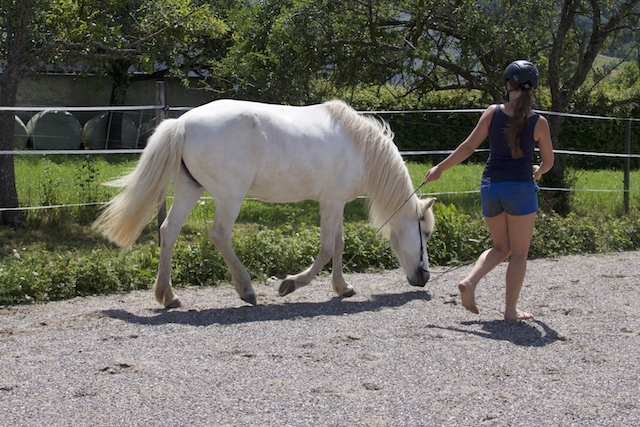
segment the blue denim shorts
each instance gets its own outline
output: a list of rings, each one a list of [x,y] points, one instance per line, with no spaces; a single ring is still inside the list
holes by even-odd
[[[480,187],[482,211],[484,217],[493,217],[498,215],[504,211],[510,215],[519,216],[537,212],[538,208],[538,201],[537,194],[539,187],[533,182],[499,182],[501,183],[484,184]]]

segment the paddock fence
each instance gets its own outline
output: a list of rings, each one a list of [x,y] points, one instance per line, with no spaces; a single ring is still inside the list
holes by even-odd
[[[162,86],[158,85],[155,105],[88,107],[0,107],[0,111],[14,111],[17,120],[31,115],[27,126],[26,142],[15,150],[0,150],[0,155],[23,156],[36,156],[76,155],[81,156],[96,155],[139,154],[143,152],[143,146],[158,122],[169,117],[177,117],[194,107],[173,107],[165,104]],[[640,123],[640,119],[582,115],[539,111],[546,116],[557,115],[585,120],[618,121],[625,124],[625,140],[620,142],[622,153],[590,151],[555,150],[556,155],[608,158],[621,159],[623,188],[598,189],[588,188],[559,188],[541,187],[540,191],[555,192],[589,192],[622,193],[625,212],[629,212],[631,159],[640,159],[639,150],[632,152],[632,137],[631,127]],[[31,125],[32,120],[43,117],[45,112],[58,112],[59,116],[79,123],[76,128],[77,140],[70,144],[70,148],[51,148],[43,144],[38,144],[37,140],[53,140],[60,136],[54,122],[53,131],[49,134],[38,132],[37,124]],[[475,114],[479,116],[484,110],[480,109],[454,109],[448,110],[365,111],[360,112],[364,114],[374,114],[382,118],[389,115],[434,114]],[[109,147],[111,123],[115,114],[121,114],[126,120],[129,135],[133,135],[120,147]],[[107,200],[90,203],[62,203],[40,206],[0,207],[0,211],[21,211],[63,208],[106,204]],[[400,150],[400,154],[407,159],[415,156],[426,157],[449,155],[454,150],[443,150]],[[456,194],[464,192],[418,192],[420,197]],[[160,218],[164,215],[166,207],[160,206]],[[486,153],[489,149],[478,149],[477,153]],[[82,127],[76,116],[84,120]],[[474,193],[480,190],[470,190],[463,193]],[[21,136],[16,129],[16,139]],[[124,125],[121,130],[124,136]]]

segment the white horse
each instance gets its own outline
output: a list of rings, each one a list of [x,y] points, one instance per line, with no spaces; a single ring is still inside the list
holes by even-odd
[[[387,123],[359,114],[343,102],[335,101],[304,107],[273,105],[241,101],[219,100],[196,108],[175,119],[163,120],[151,137],[135,169],[129,175],[108,184],[125,189],[111,200],[94,224],[103,235],[125,249],[131,247],[164,197],[173,176],[174,201],[160,229],[161,250],[158,273],[154,286],[156,300],[167,308],[180,306],[180,301],[172,289],[170,275],[172,252],[182,225],[205,190],[209,191],[215,201],[215,217],[209,236],[228,266],[237,292],[242,300],[255,305],[256,299],[249,275],[232,249],[231,232],[246,195],[267,202],[291,203],[309,199],[319,201],[321,221],[321,247],[315,262],[306,270],[296,275],[286,276],[278,291],[283,296],[309,283],[332,257],[332,289],[338,296],[349,297],[356,293],[343,277],[343,211],[345,204],[366,193],[370,200],[370,219],[375,226],[381,226],[390,239],[390,244],[411,285],[424,286],[429,278],[428,256],[425,244],[434,229],[434,217],[431,209],[434,199],[421,200],[416,196],[406,167],[392,139],[393,135]]]

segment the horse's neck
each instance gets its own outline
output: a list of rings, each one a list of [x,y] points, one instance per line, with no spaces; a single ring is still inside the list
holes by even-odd
[[[363,117],[341,101],[333,101],[326,104],[331,112],[354,137],[354,141],[364,153],[364,192],[369,196],[370,216],[375,225],[380,225],[388,219],[407,199],[414,190],[406,167],[393,142],[393,133],[386,122],[379,122]],[[415,202],[411,204],[415,207]]]
[[[389,162],[388,157],[386,162],[373,162],[378,164],[376,165],[368,164],[366,170],[366,192],[370,200],[370,218],[375,226],[380,226],[392,217],[399,208],[410,209],[414,207],[414,202],[410,197],[413,191],[410,179],[406,167],[402,161],[397,159]]]

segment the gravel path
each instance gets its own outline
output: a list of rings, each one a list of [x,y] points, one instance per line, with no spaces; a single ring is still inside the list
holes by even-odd
[[[482,282],[476,295],[481,315],[468,314],[459,304],[456,283],[470,269],[470,265],[438,275],[446,269],[436,269],[425,289],[410,288],[399,270],[347,276],[359,294],[343,301],[332,296],[327,276],[284,298],[278,297],[276,283],[256,285],[258,307],[244,305],[229,286],[177,290],[185,306],[171,311],[160,309],[149,291],[0,309],[0,426],[554,426],[640,426],[640,252],[575,256],[531,261],[519,306],[537,316],[532,322],[500,322],[503,299],[505,265],[501,265]]]

